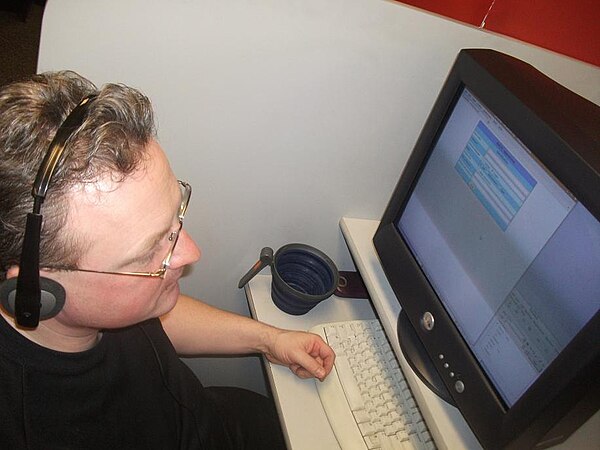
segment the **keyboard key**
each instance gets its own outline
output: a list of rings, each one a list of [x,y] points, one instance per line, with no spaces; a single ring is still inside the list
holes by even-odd
[[[372,422],[362,422],[364,423],[359,423],[358,426],[363,436],[371,436],[375,434],[377,430],[376,429],[371,423]]]
[[[352,411],[357,424],[360,423],[370,422],[370,416],[368,412],[363,409],[359,410]]]
[[[396,434],[396,438],[400,441],[409,441],[410,439],[408,432],[406,430],[402,429],[403,430],[399,430]]]
[[[381,447],[381,442],[380,435],[378,434],[374,434],[369,436],[365,436],[364,439],[368,449],[380,449]]]
[[[395,436],[386,436],[381,438],[381,450],[412,450],[413,447],[410,445],[410,441],[406,440],[401,440]]]

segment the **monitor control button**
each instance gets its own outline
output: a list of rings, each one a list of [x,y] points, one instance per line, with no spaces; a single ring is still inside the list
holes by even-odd
[[[463,382],[459,380],[460,381],[456,381],[455,386],[454,384],[455,390],[459,393],[465,392],[464,391],[465,387]]]
[[[422,317],[421,322],[422,327],[427,331],[431,331],[433,329],[435,321],[434,316],[429,312],[425,312]]]

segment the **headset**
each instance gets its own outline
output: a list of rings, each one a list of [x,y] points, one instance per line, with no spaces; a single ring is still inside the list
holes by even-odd
[[[90,105],[98,95],[94,94],[86,97],[73,109],[58,129],[51,143],[39,168],[33,185],[32,194],[34,201],[33,210],[27,216],[18,276],[4,281],[0,286],[0,302],[5,310],[16,319],[17,326],[28,328],[36,328],[41,320],[45,320],[55,316],[64,306],[66,294],[62,285],[52,279],[40,277],[39,268],[40,247],[42,220],[41,207],[45,199],[50,182],[59,164],[63,159],[64,150],[68,141],[81,127],[87,115]]]

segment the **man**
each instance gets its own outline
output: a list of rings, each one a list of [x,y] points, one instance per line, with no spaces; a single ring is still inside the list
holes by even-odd
[[[43,320],[34,328],[19,327],[6,307],[0,311],[0,448],[158,448],[274,448],[283,444],[271,404],[263,397],[238,389],[205,389],[176,355],[264,353],[270,361],[287,366],[300,378],[325,378],[331,370],[335,354],[319,337],[312,334],[278,329],[210,306],[180,293],[178,283],[184,268],[200,259],[200,250],[181,225],[192,189],[187,183],[178,182],[155,136],[152,111],[148,99],[134,89],[120,85],[107,85],[98,91],[93,84],[71,71],[39,75],[0,89],[0,268],[3,280],[15,279],[19,273],[26,216],[32,209],[31,189],[41,163],[57,130],[81,100],[96,93],[81,124],[66,141],[64,155],[51,179],[42,211],[44,220],[41,234],[40,275],[60,283],[67,294],[63,308],[53,317]]]

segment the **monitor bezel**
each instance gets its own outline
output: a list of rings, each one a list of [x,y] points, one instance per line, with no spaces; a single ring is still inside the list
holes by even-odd
[[[503,448],[509,445],[532,446],[539,442],[558,420],[580,402],[593,390],[591,413],[597,409],[600,359],[599,343],[600,317],[598,313],[576,336],[519,400],[510,408],[504,403],[477,362],[450,318],[395,225],[460,93],[466,88],[500,119],[531,152],[600,221],[600,145],[594,131],[600,129],[600,108],[566,89],[529,65],[515,58],[488,49],[468,49],[460,52],[435,103],[386,209],[374,238],[375,247],[387,277],[404,311],[455,402],[484,448]],[[435,326],[428,332],[420,323],[425,312],[430,312],[435,318]],[[455,388],[457,380],[466,387],[460,395]]]

